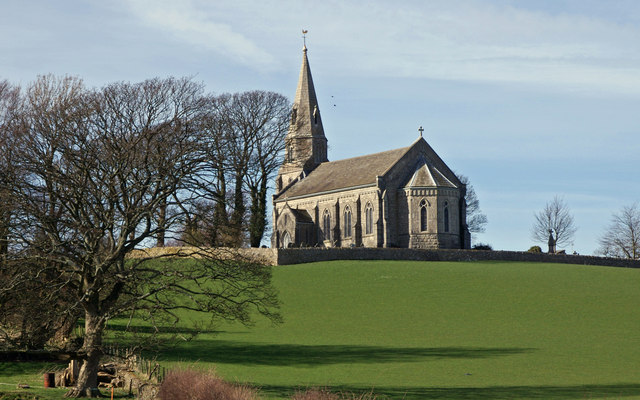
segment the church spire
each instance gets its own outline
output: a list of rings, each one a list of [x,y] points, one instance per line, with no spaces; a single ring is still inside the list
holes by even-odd
[[[320,163],[328,161],[327,156],[327,140],[324,133],[320,112],[307,55],[306,42],[303,48],[303,58],[297,87],[292,109],[289,130],[285,140],[285,160],[279,171],[276,187],[277,192],[286,187],[289,183],[302,178],[316,168]]]
[[[316,95],[311,72],[307,56],[307,49],[305,44],[303,50],[303,57],[296,94],[294,100],[292,112],[292,117],[288,136],[303,137],[309,136],[325,138]],[[326,159],[326,153],[324,158]]]

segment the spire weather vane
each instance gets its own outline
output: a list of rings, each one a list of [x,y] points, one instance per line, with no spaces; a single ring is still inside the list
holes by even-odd
[[[308,30],[302,29],[303,39],[303,44],[306,49],[306,35],[308,32]]]

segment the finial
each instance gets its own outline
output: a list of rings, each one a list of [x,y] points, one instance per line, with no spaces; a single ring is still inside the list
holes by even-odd
[[[308,30],[302,29],[303,39],[303,50],[305,51],[307,50],[306,45],[306,35],[308,32]]]
[[[423,135],[424,130],[422,126],[420,126],[418,130],[420,135],[421,138]]]

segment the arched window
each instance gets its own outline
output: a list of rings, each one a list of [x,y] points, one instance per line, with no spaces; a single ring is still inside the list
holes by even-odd
[[[427,218],[427,203],[425,199],[423,199],[420,204],[420,230],[424,232],[425,230],[426,232],[428,227]]]
[[[286,230],[282,236],[282,246],[283,248],[287,248],[290,246],[291,242],[291,238],[288,232]]]
[[[293,146],[291,145],[288,146],[287,156],[288,162],[293,162]]]
[[[373,208],[371,204],[372,203],[367,203],[367,204],[365,208],[365,234],[372,234],[373,230]]]
[[[444,206],[444,230],[445,232],[449,232],[449,217],[448,202],[445,201]]]
[[[331,219],[330,214],[328,210],[325,210],[323,214],[323,228],[324,240],[331,240]]]
[[[314,120],[314,123],[317,124],[318,122],[318,110],[317,106],[318,105],[314,106],[313,116]]]
[[[291,118],[291,123],[294,124],[296,123],[297,115],[297,109],[295,108],[292,109]]]
[[[344,237],[351,237],[352,232],[351,231],[351,211],[349,207],[350,206],[346,206],[344,212],[344,217],[343,219],[344,223],[344,227],[343,231]]]

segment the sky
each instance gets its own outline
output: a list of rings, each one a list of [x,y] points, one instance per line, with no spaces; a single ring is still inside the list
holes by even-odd
[[[279,92],[293,100],[302,58],[302,28],[307,30],[308,55],[329,147],[330,161],[408,146],[418,137],[418,128],[423,125],[425,139],[455,172],[468,176],[479,198],[481,209],[489,217],[486,232],[474,236],[474,243],[487,243],[497,250],[526,250],[537,243],[530,237],[535,214],[556,196],[562,197],[574,216],[577,233],[566,251],[593,254],[614,213],[640,199],[640,3],[635,0],[402,0],[398,1],[178,0],[0,0],[0,78],[25,86],[42,74],[80,76],[90,88],[117,81],[135,82],[154,77],[187,76],[204,83],[210,93],[264,90]]]

